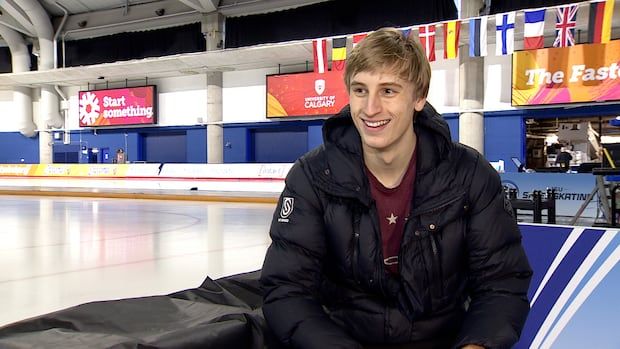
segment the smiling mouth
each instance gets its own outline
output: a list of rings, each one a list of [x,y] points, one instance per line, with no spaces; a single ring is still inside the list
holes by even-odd
[[[391,121],[389,120],[385,120],[373,121],[363,120],[364,124],[368,127],[373,128],[378,128],[383,126],[389,123]]]

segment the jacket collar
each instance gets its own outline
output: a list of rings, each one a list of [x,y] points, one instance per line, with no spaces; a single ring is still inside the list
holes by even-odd
[[[360,136],[353,123],[349,106],[346,106],[336,115],[327,120],[323,126],[323,137],[326,150],[326,169],[320,169],[323,184],[332,194],[357,198],[364,203],[370,202],[370,195],[364,170],[361,140]],[[418,175],[422,175],[433,170],[441,159],[445,157],[451,141],[449,129],[447,124],[431,105],[427,102],[422,111],[417,114],[413,124],[418,140],[417,171]],[[324,176],[325,170],[329,170],[329,179]]]

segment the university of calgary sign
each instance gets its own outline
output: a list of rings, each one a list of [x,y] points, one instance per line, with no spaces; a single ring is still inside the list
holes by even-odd
[[[114,126],[123,125],[134,125],[155,124],[157,119],[156,86],[149,86],[113,89],[82,91],[79,92],[79,126],[84,127]]]
[[[267,117],[289,117],[319,115],[330,115],[339,112],[348,102],[348,97],[343,79],[343,71],[328,71],[324,73],[301,73],[267,76]]]
[[[551,48],[516,52],[513,54],[512,105],[517,106],[556,104],[584,102],[598,102],[620,100],[620,39],[602,44],[585,44],[561,48]]]

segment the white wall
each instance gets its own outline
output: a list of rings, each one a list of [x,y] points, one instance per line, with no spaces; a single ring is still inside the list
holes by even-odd
[[[15,111],[13,105],[13,92],[11,91],[0,90],[0,132],[10,132],[14,131],[18,129],[16,116]]]
[[[13,91],[9,90],[0,90],[0,132],[15,132],[19,131],[20,122],[16,113],[15,107],[13,103]],[[39,114],[39,105],[40,89],[32,89],[33,105],[33,121],[38,128],[38,122],[40,118]]]
[[[440,113],[445,113],[458,112],[459,108],[459,82],[458,78],[459,74],[459,59],[444,60],[442,51],[438,51],[436,54],[437,61],[431,63],[431,67],[432,71],[429,92],[427,99]]]
[[[187,125],[194,125],[199,123],[199,119],[207,121],[207,81],[206,74],[198,74],[179,77],[160,79],[155,79],[148,82],[157,85],[158,97],[159,117],[158,124],[162,126]]]
[[[512,55],[499,56],[495,56],[495,44],[488,45],[489,56],[485,57],[484,78],[485,85],[484,104],[484,109],[488,111],[514,109],[511,104]]]

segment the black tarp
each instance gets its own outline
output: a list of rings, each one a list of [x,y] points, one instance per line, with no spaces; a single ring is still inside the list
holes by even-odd
[[[262,296],[258,281],[260,275],[259,271],[215,280],[208,278],[198,288],[186,290],[163,296],[154,296],[88,303],[15,323],[0,328],[0,349],[60,348],[184,348],[248,348],[252,349],[273,348],[261,310]]]

